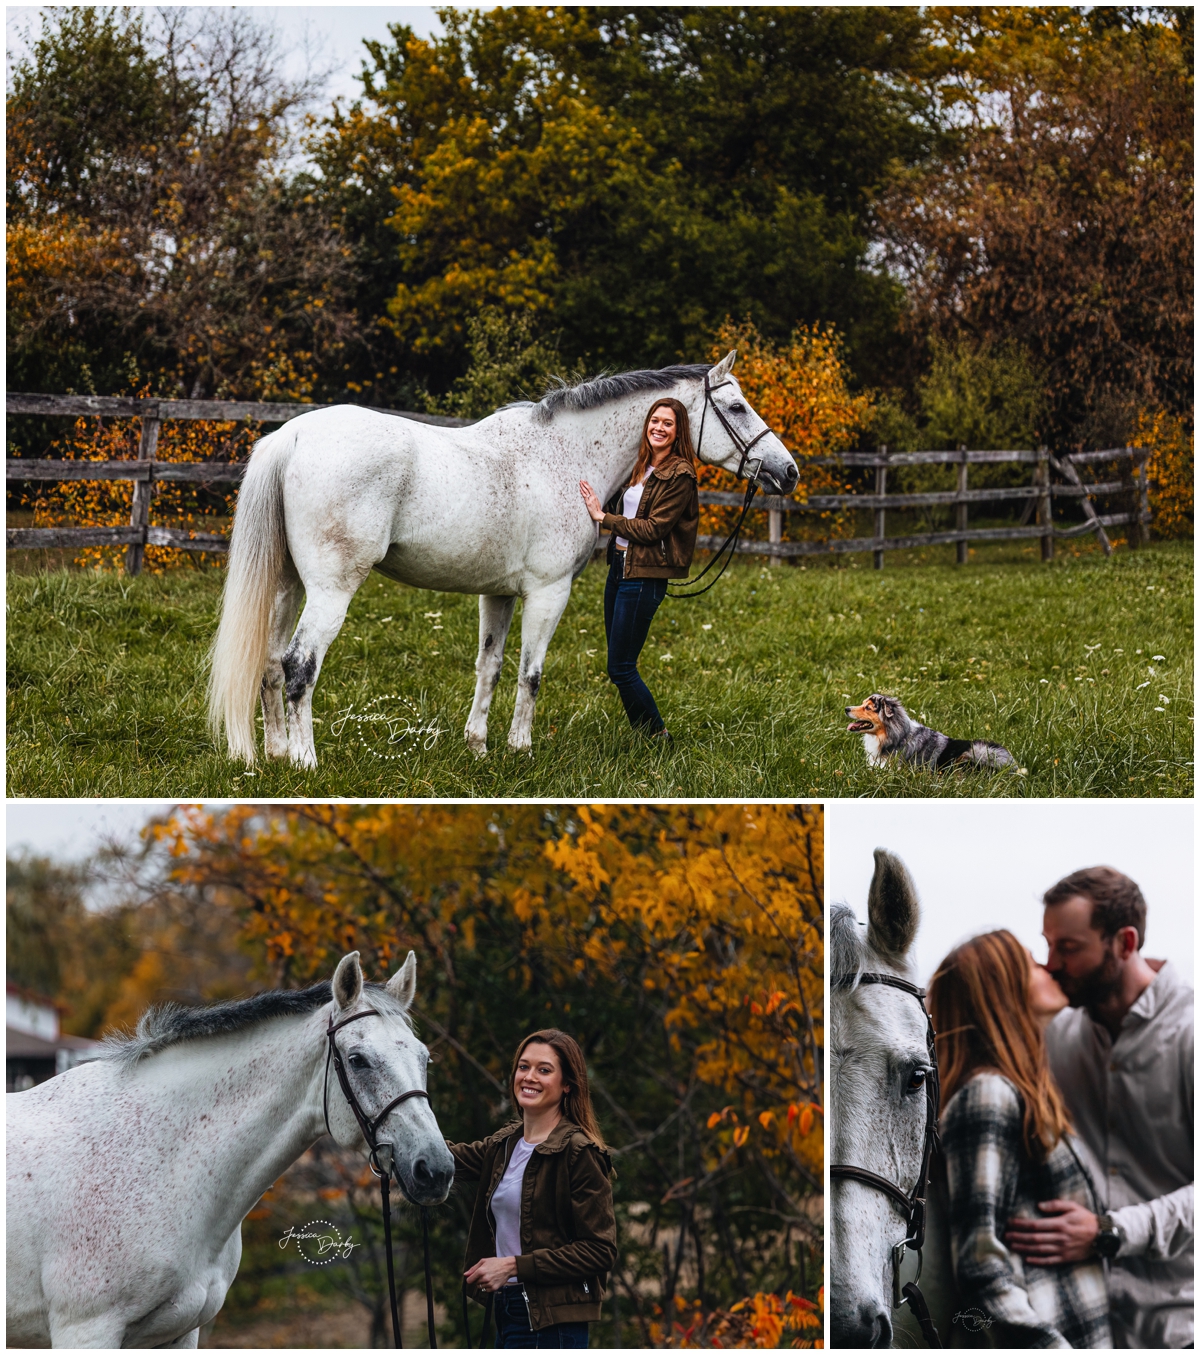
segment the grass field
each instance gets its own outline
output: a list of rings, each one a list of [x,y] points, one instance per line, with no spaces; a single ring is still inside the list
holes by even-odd
[[[981,548],[964,568],[891,553],[879,574],[864,561],[773,568],[739,559],[713,591],[700,601],[663,604],[641,664],[675,739],[671,748],[654,747],[631,733],[604,671],[601,564],[585,569],[549,652],[530,754],[511,754],[504,745],[514,697],[516,626],[492,713],[491,750],[483,761],[469,755],[462,732],[472,696],[477,617],[474,597],[409,590],[374,575],[361,589],[321,676],[314,707],[320,768],[306,773],[273,763],[246,770],[214,748],[203,721],[204,656],[215,625],[222,574],[214,569],[138,577],[31,568],[28,555],[9,553],[7,787],[9,796],[212,797],[501,797],[1188,796],[1193,794],[1192,551],[1189,542],[1103,556],[1085,549],[1044,567],[1020,544]],[[1007,744],[1024,770],[1016,775],[868,768],[859,738],[846,734],[843,706],[876,690],[896,693],[914,715],[956,737],[985,737]]]

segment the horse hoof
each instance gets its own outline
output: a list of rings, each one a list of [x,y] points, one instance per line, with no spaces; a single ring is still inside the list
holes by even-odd
[[[525,736],[523,739],[510,736],[508,742],[508,747],[510,751],[532,753],[532,742],[530,736]]]
[[[481,737],[467,733],[466,739],[469,750],[473,753],[475,757],[481,759],[485,757],[487,753],[487,745],[486,736]]]
[[[290,760],[293,766],[301,770],[316,770],[318,763],[314,752],[306,752],[299,755],[293,755]]]

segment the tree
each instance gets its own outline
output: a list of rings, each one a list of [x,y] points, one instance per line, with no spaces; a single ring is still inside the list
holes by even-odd
[[[565,361],[625,368],[699,357],[725,314],[749,315],[773,340],[784,340],[798,321],[835,320],[864,363],[879,362],[900,301],[894,284],[867,263],[868,202],[894,159],[912,164],[931,144],[919,90],[909,77],[927,62],[920,18],[915,11],[708,7],[626,9],[527,7],[478,11],[440,10],[445,36],[424,42],[397,24],[391,44],[370,43],[362,101],[326,120],[311,145],[330,208],[377,264],[375,305],[387,302],[391,325],[435,390],[461,371],[466,319],[484,304],[533,312],[561,334]]]
[[[645,1295],[649,1284],[669,1307],[689,1288],[708,1312],[762,1290],[793,1290],[816,1289],[823,1118],[822,835],[819,809],[752,806],[553,808],[382,804],[181,808],[153,830],[158,844],[143,886],[233,917],[263,981],[293,986],[327,977],[342,952],[358,948],[368,972],[382,978],[413,948],[419,956],[418,1025],[436,1054],[429,1085],[443,1131],[452,1139],[481,1138],[511,1114],[506,1083],[513,1048],[531,1029],[554,1024],[572,1031],[583,1047],[602,1126],[615,1152],[622,1255],[615,1279],[626,1313],[637,1316],[647,1341],[658,1318]],[[443,1273],[458,1263],[467,1220],[464,1201],[455,1196],[450,1213],[436,1217],[435,1240]],[[414,1219],[399,1224],[405,1247],[417,1245]]]
[[[1042,434],[1068,446],[1121,443],[1131,434],[1137,408],[1155,405],[1179,412],[1190,406],[1192,375],[1192,17],[1190,11],[1019,9],[989,6],[932,11],[933,33],[950,55],[950,73],[937,87],[945,118],[960,125],[956,147],[929,164],[898,173],[878,214],[892,262],[903,277],[915,315],[945,336],[964,330],[978,343],[1016,341],[1048,372],[1050,409]]]
[[[48,11],[44,33],[13,69],[8,105],[9,383],[23,389],[118,389],[131,356],[154,379],[155,394],[215,397],[305,398],[355,330],[344,296],[353,269],[349,249],[282,169],[292,147],[292,124],[316,85],[282,79],[273,40],[245,15],[165,9],[150,26],[136,10],[67,7]]]

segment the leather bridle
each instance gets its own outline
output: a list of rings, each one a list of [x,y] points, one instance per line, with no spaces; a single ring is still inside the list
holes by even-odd
[[[831,1180],[853,1180],[884,1193],[903,1210],[906,1226],[906,1237],[892,1248],[893,1308],[908,1301],[929,1345],[935,1348],[943,1348],[925,1299],[919,1288],[926,1228],[926,1198],[932,1154],[939,1149],[938,1120],[940,1109],[940,1089],[934,1029],[931,1016],[925,1007],[925,990],[894,975],[883,973],[864,973],[831,979],[832,988],[848,988],[856,985],[877,984],[892,987],[917,999],[921,1004],[927,1027],[926,1036],[930,1067],[926,1080],[926,1124],[920,1171],[911,1192],[906,1193],[900,1186],[877,1174],[853,1165],[834,1165],[830,1167]],[[900,1268],[906,1251],[916,1252],[918,1260],[917,1278],[900,1288]]]
[[[389,1293],[395,1348],[403,1348],[395,1281],[391,1234],[390,1199],[390,1178],[394,1169],[394,1145],[389,1142],[380,1143],[377,1138],[378,1127],[393,1109],[412,1098],[430,1100],[427,1090],[417,1088],[404,1092],[394,1098],[372,1119],[366,1115],[350,1083],[335,1037],[337,1032],[352,1022],[382,1014],[374,1009],[366,1009],[335,1023],[331,1011],[327,1028],[327,1052],[323,1090],[323,1107],[326,1131],[331,1134],[328,1117],[328,1073],[331,1060],[342,1091],[360,1127],[369,1150],[369,1163],[380,1184]],[[421,1205],[427,1305],[427,1320],[430,1349],[437,1349],[427,1209]]]
[[[753,474],[749,476],[741,513],[732,531],[702,572],[682,586],[687,587],[698,583],[724,555],[724,562],[714,579],[703,588],[693,592],[672,592],[668,587],[668,596],[679,599],[689,599],[701,596],[716,584],[736,552],[736,544],[753,499],[759,488],[758,481],[762,460],[760,456],[752,460]],[[741,477],[755,445],[773,431],[767,426],[747,442],[731,424],[713,397],[713,392],[733,383],[727,379],[711,386],[707,371],[703,377],[704,398],[700,430],[695,449],[697,460],[700,456],[707,413],[710,406],[740,454],[740,460],[736,474]]]

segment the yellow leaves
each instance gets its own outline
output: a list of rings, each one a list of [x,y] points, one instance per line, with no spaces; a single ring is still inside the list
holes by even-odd
[[[750,1131],[749,1126],[741,1126],[734,1131],[733,1138],[734,1147],[740,1148],[744,1146],[749,1139]]]
[[[714,1129],[721,1121],[722,1117],[721,1112],[713,1112],[708,1118],[705,1126],[710,1130]]]
[[[775,1117],[772,1111],[762,1111],[757,1117],[760,1124],[764,1130],[769,1129],[774,1122]]]
[[[1161,410],[1139,410],[1134,443],[1151,450],[1148,467],[1153,528],[1156,537],[1168,539],[1193,535],[1194,493],[1194,433],[1189,419]]]

